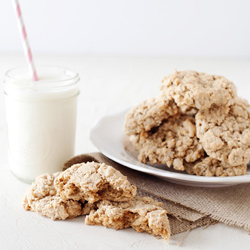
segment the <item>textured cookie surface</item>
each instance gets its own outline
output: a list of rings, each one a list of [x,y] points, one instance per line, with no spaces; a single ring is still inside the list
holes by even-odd
[[[180,116],[178,117],[171,117],[163,122],[159,127],[152,129],[152,131],[138,135],[134,135],[129,137],[129,139],[134,147],[138,152],[138,160],[144,163],[150,162],[152,164],[166,164],[169,168],[173,163],[174,169],[184,171],[183,160],[189,162],[193,162],[202,157],[204,152],[202,146],[198,140],[196,136],[195,118],[188,116]]]
[[[60,196],[55,196],[53,197],[49,196],[44,198],[37,202],[34,202],[32,206],[31,205],[31,210],[39,213],[44,216],[51,218],[53,220],[64,220],[68,218],[74,218],[78,216],[89,214],[92,208],[93,208],[93,204],[87,203],[83,203],[79,201],[69,200],[66,201],[59,197]]]
[[[136,107],[132,108],[126,115],[125,128],[125,132],[128,136],[130,135],[137,134],[142,132],[151,130],[154,127],[156,127],[160,125],[164,119],[166,119],[171,116],[177,115],[179,111],[177,106],[176,105],[173,101],[167,101],[161,98],[152,98],[140,104]]]
[[[101,201],[97,206],[97,210],[92,210],[88,216],[86,217],[85,222],[88,225],[103,225],[107,227],[113,228],[117,230],[125,228],[132,227],[138,232],[142,232],[144,231],[155,236],[160,236],[168,241],[170,234],[170,228],[166,210],[161,207],[161,204],[148,197],[136,197],[131,200],[126,202],[119,202]]]
[[[217,160],[210,157],[206,157],[194,163],[187,163],[185,164],[186,170],[189,174],[194,174],[200,176],[205,176],[209,177],[214,176],[220,177],[218,176],[236,176],[243,175],[247,174],[247,166],[246,164],[242,164],[238,166],[231,166],[227,163],[222,162]]]
[[[54,179],[61,173],[59,172],[52,174],[44,174],[36,178],[35,182],[33,182],[28,191],[27,191],[25,196],[27,203],[25,203],[27,207],[31,205],[33,201],[36,201],[41,199],[47,196],[55,196],[57,192],[54,186]]]
[[[130,184],[126,177],[114,168],[103,163],[87,162],[88,163],[76,164],[74,165],[63,172],[55,179],[55,186],[60,197],[65,200],[72,199],[77,201],[83,198],[91,203],[97,202],[96,201],[105,199],[115,201],[126,201],[132,199],[136,194],[136,187]]]
[[[237,96],[236,89],[235,85],[231,82],[225,78],[221,76],[211,75],[204,73],[200,73],[193,71],[175,71],[174,73],[167,76],[162,80],[162,84],[161,88],[163,95],[168,100],[174,99],[174,100],[179,107],[183,106],[196,108],[200,110],[208,109],[212,104],[229,106],[234,102],[234,98]]]
[[[250,115],[249,106],[246,102],[241,99],[237,98],[236,103],[229,107],[221,106],[214,106],[207,110],[200,111],[196,116],[197,135],[201,142],[207,154],[212,157],[223,162],[227,163],[232,166],[237,166],[243,164],[247,164],[250,159]]]
[[[58,219],[63,220],[67,218],[73,218],[85,214],[89,212],[91,207],[90,205],[84,202],[84,200],[80,201],[68,200],[64,200],[58,196],[57,192],[54,185],[54,180],[60,173],[60,172],[53,174],[45,174],[37,177],[35,181],[27,191],[23,201],[23,205],[24,209],[40,213],[41,215],[46,216],[54,220]]]

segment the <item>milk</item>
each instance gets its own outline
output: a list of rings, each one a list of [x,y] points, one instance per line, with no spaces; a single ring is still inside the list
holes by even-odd
[[[66,160],[70,159],[74,154],[76,122],[77,97],[79,93],[78,86],[79,77],[78,74],[63,68],[57,67],[38,67],[39,81],[35,82],[30,79],[28,72],[24,69],[14,69],[7,72],[5,76],[6,115],[7,121],[9,149],[9,163],[12,173],[18,178],[26,182],[31,182],[38,176],[44,173],[51,173],[61,171]]]

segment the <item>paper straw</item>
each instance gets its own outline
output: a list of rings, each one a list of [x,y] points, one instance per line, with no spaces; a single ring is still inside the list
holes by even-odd
[[[22,42],[26,58],[32,77],[34,81],[38,81],[38,78],[34,63],[30,45],[29,44],[26,30],[22,16],[22,15],[19,2],[17,1],[19,0],[13,0],[14,7],[17,18],[19,28],[22,40]]]

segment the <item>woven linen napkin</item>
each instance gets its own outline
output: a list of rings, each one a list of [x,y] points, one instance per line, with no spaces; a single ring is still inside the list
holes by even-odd
[[[219,221],[229,225],[233,225],[244,228],[249,231],[250,229],[250,184],[239,185],[235,186],[219,188],[201,188],[184,186],[171,183],[160,179],[154,176],[148,175],[131,169],[121,165],[111,160],[100,153],[89,153],[76,156],[65,163],[65,169],[76,163],[86,162],[91,161],[102,162],[112,166],[128,177],[129,181],[138,188],[138,195],[145,196],[149,196],[161,202],[168,212],[172,229],[172,235],[198,227],[213,224]]]

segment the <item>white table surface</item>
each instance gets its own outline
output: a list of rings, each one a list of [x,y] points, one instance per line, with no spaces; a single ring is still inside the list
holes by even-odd
[[[187,69],[192,69],[209,73],[221,74],[234,81],[238,88],[238,94],[250,101],[250,60],[218,59],[200,59],[153,57],[122,57],[92,56],[44,55],[35,57],[37,64],[46,65],[59,65],[71,68],[79,72],[81,79],[81,94],[79,98],[76,149],[76,154],[97,151],[88,138],[88,132],[97,119],[106,114],[113,113],[130,106],[136,104],[145,99],[158,95],[160,82],[165,75],[172,72],[175,68],[180,70]],[[7,139],[4,104],[3,84],[0,84],[0,156],[1,160],[0,171],[0,250],[9,249],[13,250],[18,249],[97,249],[101,250],[114,249],[141,249],[145,250],[160,249],[180,249],[178,243],[185,234],[180,234],[172,237],[168,244],[145,233],[137,233],[131,229],[117,231],[99,226],[85,226],[82,217],[64,221],[53,221],[32,212],[25,211],[21,205],[23,196],[29,185],[21,182],[14,178],[8,169],[7,148]],[[181,249],[225,249],[229,250],[242,249],[250,249],[250,236],[242,229],[219,223],[206,229],[199,228],[192,231],[185,237],[181,245]],[[0,76],[1,83],[5,71],[10,68],[24,65],[25,63],[23,55],[8,55],[0,54]]]

